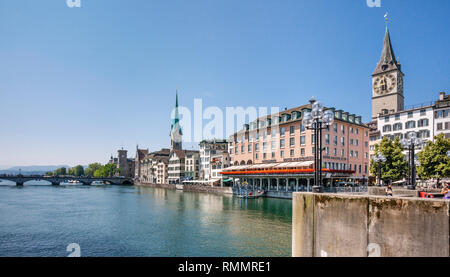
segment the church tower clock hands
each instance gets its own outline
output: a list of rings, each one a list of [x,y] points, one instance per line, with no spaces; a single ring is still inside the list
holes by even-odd
[[[396,112],[404,109],[403,80],[404,75],[401,69],[401,65],[397,60],[395,56],[390,37],[389,29],[386,26],[386,31],[383,46],[381,57],[375,70],[372,75],[372,118],[376,119],[380,113],[382,114],[386,112]]]

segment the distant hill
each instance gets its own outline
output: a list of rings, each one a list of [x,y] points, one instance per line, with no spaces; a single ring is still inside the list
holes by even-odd
[[[70,168],[70,166],[66,165],[49,165],[47,166],[15,166],[7,169],[1,170],[0,169],[0,174],[12,174],[14,175],[19,174],[20,171],[23,175],[42,175],[49,171],[53,171],[59,168],[63,167]]]

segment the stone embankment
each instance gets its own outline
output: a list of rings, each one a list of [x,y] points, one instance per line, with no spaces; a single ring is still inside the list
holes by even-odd
[[[225,194],[232,194],[232,189],[229,187],[216,187],[197,185],[184,185],[183,187],[183,191],[190,192],[202,192],[206,193]],[[172,184],[160,184],[144,183],[136,182],[135,184],[136,186],[151,187],[158,188],[171,189],[175,190],[176,189],[176,185]]]

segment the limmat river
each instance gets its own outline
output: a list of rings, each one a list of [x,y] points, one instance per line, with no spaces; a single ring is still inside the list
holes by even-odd
[[[291,256],[292,200],[268,199],[242,200],[229,195],[220,195],[186,192],[154,188],[100,185],[102,186],[65,185],[57,187],[46,185],[26,185],[19,188],[4,181],[0,185],[0,256],[41,256],[62,257],[67,256],[73,251],[68,251],[67,246],[72,243],[79,244],[81,256],[120,257],[204,257],[217,256],[221,257],[276,256]]]

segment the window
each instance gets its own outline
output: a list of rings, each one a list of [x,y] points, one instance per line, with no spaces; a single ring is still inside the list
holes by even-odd
[[[275,152],[272,152],[271,155],[272,158],[275,158]]]
[[[341,130],[342,134],[345,134],[345,126],[343,125],[341,125]]]
[[[292,148],[290,151],[290,156],[293,157],[294,155],[294,151]]]
[[[300,124],[300,132],[303,132],[301,133],[305,132],[305,128],[304,125]]]
[[[393,125],[393,130],[396,131],[402,130],[402,123],[397,123]]]
[[[386,125],[384,126],[383,127],[383,132],[388,132],[392,131],[392,126],[390,125]]]
[[[337,149],[335,147],[333,152],[334,156],[337,156]]]
[[[301,145],[305,145],[305,136],[300,136],[300,143]]]
[[[280,136],[283,137],[285,136],[285,129],[283,126],[280,130]]]
[[[296,146],[295,145],[295,138],[290,138],[290,147]]]
[[[389,116],[385,116],[385,122],[389,122]]]
[[[280,141],[280,148],[284,148],[285,146],[285,141],[286,140],[282,139]]]
[[[295,126],[290,126],[290,135],[294,135],[295,130]]]
[[[251,153],[252,151],[252,146],[250,143],[248,146],[248,153]]]
[[[416,128],[415,127],[415,121],[408,121],[407,123],[406,121],[405,128],[406,129]]]
[[[354,139],[350,139],[350,145],[353,145],[354,143]]]
[[[255,145],[255,152],[258,152],[259,150],[259,145],[257,142]]]
[[[348,128],[350,129],[350,133],[353,134],[354,132],[354,131],[353,127]]]
[[[338,137],[336,136],[334,136],[333,141],[334,145],[337,145],[338,143]]]
[[[355,157],[357,157],[358,159],[359,155],[359,151],[355,151]]]
[[[350,152],[350,157],[353,157],[353,153],[354,153],[352,149]]]
[[[276,149],[276,143],[277,142],[273,141],[271,143],[271,149],[274,150]]]
[[[356,127],[355,132],[358,136],[359,132],[359,129],[357,128]]]
[[[242,153],[246,152],[244,150],[244,145],[242,145],[241,148],[241,153]]]
[[[267,149],[267,142],[263,142],[263,150],[266,151]]]
[[[311,136],[311,144],[315,144],[315,136],[313,133]]]
[[[334,132],[337,132],[338,128],[338,124],[336,122],[335,124],[334,122],[333,127]]]
[[[443,124],[441,123],[437,123],[437,130],[443,130]]]
[[[248,141],[251,142],[252,142],[252,134],[249,134],[248,137]]]
[[[303,148],[301,148],[301,155],[304,156],[305,154],[305,149]]]
[[[259,155],[257,153],[255,156],[256,160],[260,159],[259,158]]]
[[[421,109],[420,111],[420,115],[423,116],[427,115],[426,114],[426,109]]]
[[[266,159],[267,157],[267,153],[263,153],[263,159]]]
[[[429,125],[429,120],[427,119],[420,119],[419,121],[418,119],[418,123],[417,126],[420,127],[424,127]]]
[[[341,151],[341,156],[344,157],[345,155],[345,151],[343,148]]]
[[[357,138],[355,141],[355,145],[358,146],[359,146],[359,140]]]
[[[281,150],[280,153],[280,157],[283,158],[284,156],[284,150]]]
[[[331,135],[327,134],[325,136],[325,142],[326,144],[330,144],[330,136]]]
[[[395,116],[395,120],[400,120],[400,114],[396,114]]]
[[[271,136],[272,138],[276,136],[276,130],[274,127],[271,131]]]
[[[341,145],[344,146],[345,146],[345,138],[343,137],[341,137]]]
[[[411,111],[409,112],[408,113],[408,118],[412,118],[413,116],[413,112]]]

